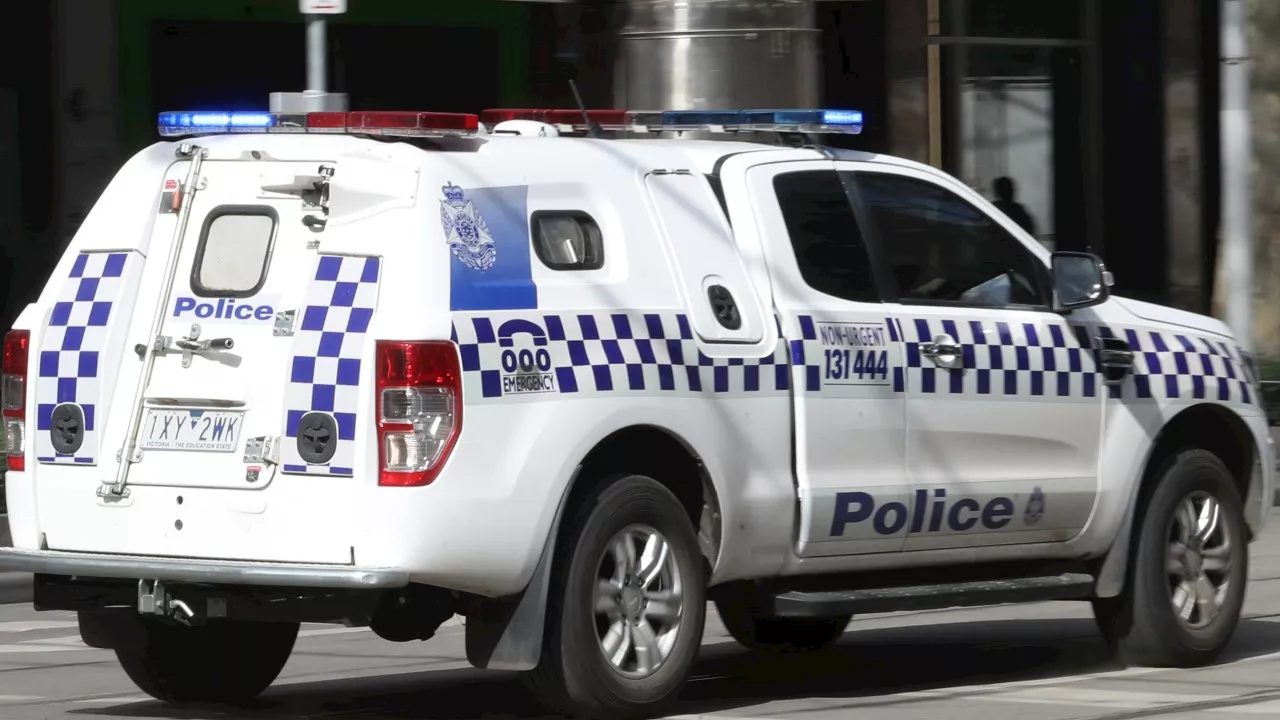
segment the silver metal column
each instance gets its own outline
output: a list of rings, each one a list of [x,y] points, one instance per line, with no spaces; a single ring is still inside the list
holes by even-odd
[[[624,0],[615,98],[619,106],[632,110],[778,108],[818,107],[820,95],[819,42],[813,0]]]
[[[307,88],[308,92],[326,92],[327,80],[326,51],[326,40],[327,28],[323,15],[306,15]]]
[[[1253,310],[1253,257],[1252,217],[1253,207],[1249,59],[1245,30],[1246,0],[1220,0],[1221,4],[1222,72],[1221,100],[1222,196],[1222,228],[1220,277],[1225,293],[1225,321],[1244,350],[1252,351],[1254,347]]]

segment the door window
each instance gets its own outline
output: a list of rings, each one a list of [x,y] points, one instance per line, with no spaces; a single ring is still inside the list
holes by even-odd
[[[859,172],[847,174],[857,185],[859,194],[880,237],[901,303],[950,304],[973,307],[1028,306],[1047,309],[1052,298],[1046,266],[1022,243],[981,210],[949,190],[925,180],[883,173]]]
[[[880,302],[865,242],[838,174],[830,170],[814,170],[781,174],[774,179],[774,187],[802,278],[812,288],[825,294],[855,302]]]

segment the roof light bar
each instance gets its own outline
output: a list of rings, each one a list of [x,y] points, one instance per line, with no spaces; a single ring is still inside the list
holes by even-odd
[[[263,112],[235,112],[196,111],[160,113],[158,120],[159,135],[166,137],[223,133],[333,133],[375,135],[413,136],[476,135],[479,129],[479,116],[470,114],[396,111],[318,112],[299,114],[278,114]]]
[[[681,131],[722,132],[729,133],[742,131],[797,132],[816,134],[858,134],[862,131],[864,117],[862,111],[834,109],[786,109],[780,110],[678,110],[656,111],[587,110],[588,118],[603,129],[636,132],[664,132]],[[481,114],[481,122],[491,126],[507,120],[529,120],[555,125],[563,132],[585,132],[587,128],[580,109],[490,109]]]

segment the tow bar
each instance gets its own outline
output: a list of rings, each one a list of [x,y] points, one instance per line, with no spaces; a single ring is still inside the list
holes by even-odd
[[[140,580],[138,587],[138,610],[140,614],[171,618],[185,625],[190,626],[195,614],[185,602],[170,595],[161,581]]]

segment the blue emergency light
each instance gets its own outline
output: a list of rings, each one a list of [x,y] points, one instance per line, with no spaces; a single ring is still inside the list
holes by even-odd
[[[667,131],[684,130],[717,131],[733,132],[738,131],[758,131],[860,134],[863,124],[863,113],[855,110],[798,109],[794,110],[683,111],[666,111],[661,113],[659,125],[656,129]]]
[[[263,130],[275,125],[277,119],[273,114],[256,111],[241,112],[194,111],[196,112],[166,112],[160,114],[158,123],[161,135],[183,135],[195,132],[212,132],[237,130],[242,131]]]

